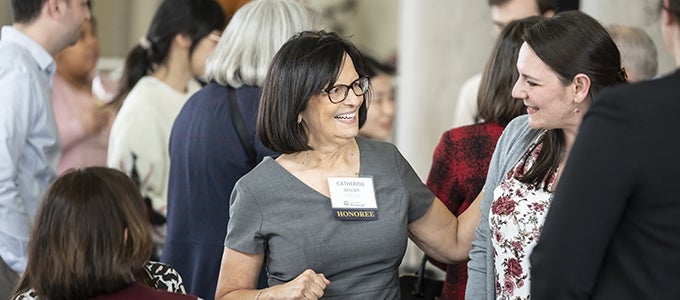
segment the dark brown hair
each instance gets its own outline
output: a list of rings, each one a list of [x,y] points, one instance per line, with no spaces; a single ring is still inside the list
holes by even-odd
[[[543,19],[540,15],[510,22],[501,32],[498,38],[483,72],[477,97],[479,113],[477,117],[477,121],[494,122],[505,126],[514,118],[527,112],[526,111],[523,102],[512,97],[511,93],[515,83],[519,76],[516,66],[517,59],[519,51],[523,42],[522,35],[526,29]]]
[[[40,14],[47,0],[13,0],[11,1],[13,16],[13,22],[18,23],[27,24],[33,21],[40,16]]]
[[[307,132],[302,124],[297,122],[298,115],[304,110],[312,96],[319,94],[325,87],[334,85],[340,73],[344,56],[348,55],[352,60],[355,68],[359,76],[368,75],[362,54],[352,43],[340,37],[336,33],[321,31],[304,31],[294,36],[279,49],[270,66],[262,88],[257,124],[258,134],[265,146],[273,150],[283,153],[293,153],[312,149],[308,144]],[[363,96],[364,100],[359,108],[359,128],[366,122],[367,105],[370,101],[371,94],[370,90]]]
[[[126,174],[116,170],[103,167],[90,167],[85,169],[68,171],[57,179],[48,189],[36,218],[29,244],[27,268],[20,281],[16,293],[20,294],[33,288],[42,299],[88,299],[98,295],[116,292],[128,286],[138,278],[145,278],[144,265],[150,256],[152,249],[152,241],[146,217],[145,207],[139,190]]]
[[[190,37],[192,42],[190,54],[202,39],[215,30],[221,31],[225,28],[226,19],[219,4],[213,0],[164,0],[157,9],[144,39],[149,43],[148,47],[137,44],[129,51],[126,57],[121,78],[119,84],[119,89],[115,97],[106,105],[115,111],[119,110],[128,94],[142,77],[152,73],[158,65],[164,64],[169,55],[173,40],[176,35],[184,34]]]

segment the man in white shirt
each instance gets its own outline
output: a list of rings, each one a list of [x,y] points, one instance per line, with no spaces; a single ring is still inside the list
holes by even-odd
[[[491,18],[494,25],[494,36],[497,36],[508,23],[514,20],[532,16],[541,15],[545,17],[550,17],[554,14],[557,4],[557,0],[488,0],[491,12]],[[456,108],[454,112],[453,127],[458,127],[478,123],[476,119],[478,114],[477,99],[478,90],[481,79],[481,72],[466,80],[461,87],[456,104]]]
[[[11,0],[14,22],[12,26],[3,26],[0,37],[0,111],[0,299],[9,299],[19,276],[24,270],[27,262],[27,244],[34,218],[44,193],[56,175],[56,168],[60,153],[60,141],[51,104],[50,90],[51,80],[56,68],[53,57],[59,52],[77,41],[82,23],[90,17],[89,0]]]

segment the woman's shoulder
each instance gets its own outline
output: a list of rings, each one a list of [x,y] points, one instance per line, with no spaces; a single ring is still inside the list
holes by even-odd
[[[126,105],[147,106],[154,107],[159,104],[164,104],[173,99],[188,99],[189,96],[200,89],[200,85],[193,80],[187,85],[188,93],[181,93],[175,90],[165,82],[153,76],[149,75],[141,78],[130,91],[123,102],[123,107]]]
[[[490,137],[496,139],[500,136],[504,129],[503,125],[493,122],[483,122],[485,123],[480,123],[463,126],[450,129],[446,131],[443,135],[446,139],[454,141],[458,141],[474,139],[482,137]]]
[[[134,295],[146,295],[143,297],[137,299],[197,299],[196,297],[185,295],[185,291],[183,286],[179,289],[166,288],[157,285],[155,288],[149,287],[139,282],[135,282],[133,285],[114,294],[104,296],[100,296],[94,299],[128,299],[127,297]],[[146,263],[145,268],[150,272],[156,281],[160,281],[168,283],[179,278],[179,283],[181,286],[181,278],[177,272],[171,267],[163,263],[150,261]],[[29,290],[16,296],[13,300],[36,300],[40,298],[36,291],[30,288]]]
[[[36,291],[32,289],[29,289],[29,290],[25,292],[20,294],[13,298],[13,300],[30,300],[39,299],[38,295]]]
[[[211,117],[224,119],[224,116],[217,114],[206,114],[206,112],[213,112],[218,110],[222,110],[229,106],[229,91],[231,87],[214,82],[211,82],[190,97],[186,104],[182,107],[182,113],[191,112],[197,114],[205,114],[201,117]],[[240,109],[256,110],[258,105],[260,90],[258,86],[243,86],[234,90]],[[244,107],[242,103],[251,103],[251,105]]]
[[[156,112],[156,99],[163,98],[162,93],[158,93],[163,89],[160,80],[152,76],[145,76],[138,81],[126,96],[123,102],[116,118],[124,118],[132,116],[131,118],[137,118],[138,115],[144,115]]]
[[[169,292],[167,291],[157,290],[147,286],[140,282],[136,282],[124,289],[114,294],[101,295],[93,299],[102,300],[131,299],[165,299],[172,300],[197,299],[196,297],[184,294]]]
[[[228,96],[228,87],[214,82],[211,82],[197,92],[190,96],[186,103],[179,114],[185,114],[188,112],[200,114],[205,114],[202,117],[221,117],[223,116],[212,114],[206,114],[208,112],[213,112],[222,108],[228,106],[227,98]]]
[[[160,79],[149,75],[150,76],[145,76],[139,79],[133,87],[130,92],[128,98],[130,94],[141,94],[152,93],[152,92],[164,89],[167,85],[163,83]]]
[[[397,172],[405,166],[409,164],[405,157],[402,155],[397,146],[389,142],[374,140],[362,137],[357,137],[356,140],[359,147],[360,153],[361,172],[377,172],[381,171],[386,172]]]
[[[361,152],[363,153],[367,152],[374,153],[383,153],[386,151],[394,151],[398,148],[393,144],[389,142],[381,141],[367,138],[360,136],[358,136],[355,138]]]
[[[542,132],[542,130],[532,129],[529,124],[528,120],[529,116],[527,115],[521,115],[512,120],[505,128],[503,132],[499,141],[499,145],[515,144],[519,141],[523,141],[520,143],[529,143],[537,136]]]
[[[522,155],[526,150],[544,130],[532,129],[529,125],[527,115],[523,115],[514,119],[506,126],[497,143],[494,152],[494,156],[498,155],[499,160],[498,163],[505,164],[514,163],[518,157]]]
[[[513,119],[513,120],[509,122],[505,129],[506,132],[510,133],[514,133],[518,134],[525,133],[531,130],[531,128],[529,125],[529,121],[528,123],[529,116],[525,114],[517,117]]]
[[[278,171],[283,169],[275,160],[272,156],[267,156],[250,171],[240,179],[237,183],[241,181],[241,184],[249,184],[253,183],[257,184],[262,182],[268,180],[268,178],[273,178],[280,177],[280,173]]]

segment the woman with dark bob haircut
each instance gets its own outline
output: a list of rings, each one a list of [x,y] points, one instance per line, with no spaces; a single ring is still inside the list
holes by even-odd
[[[230,218],[215,299],[317,299],[321,297],[332,299],[399,299],[398,270],[409,236],[430,256],[447,263],[466,260],[475,227],[479,219],[479,209],[473,209],[461,219],[461,224],[422,182],[394,145],[358,137],[359,127],[364,123],[370,100],[370,83],[362,56],[354,45],[331,32],[301,32],[283,45],[272,61],[263,88],[258,121],[258,132],[265,146],[284,154],[275,159],[268,157],[237,182],[231,197]],[[269,288],[257,290],[256,283],[262,262],[267,265]]]
[[[167,291],[184,292],[180,276],[167,265],[147,261],[152,252],[152,241],[144,203],[138,188],[127,175],[119,171],[103,167],[91,167],[83,169],[68,171],[56,180],[48,190],[37,215],[29,244],[29,254],[27,268],[18,285],[15,299],[162,299],[197,299],[190,296],[172,293]]]

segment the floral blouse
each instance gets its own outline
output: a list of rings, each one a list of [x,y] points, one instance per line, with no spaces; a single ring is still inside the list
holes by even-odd
[[[489,218],[494,255],[496,299],[530,299],[530,266],[529,257],[538,240],[549,207],[552,199],[552,192],[547,192],[541,186],[537,188],[531,184],[523,183],[516,179],[517,175],[525,174],[536,160],[543,146],[535,142],[514,168],[509,171],[500,184],[494,191],[494,201],[491,206],[491,212]],[[556,173],[551,176],[547,190],[552,191],[556,178]]]

